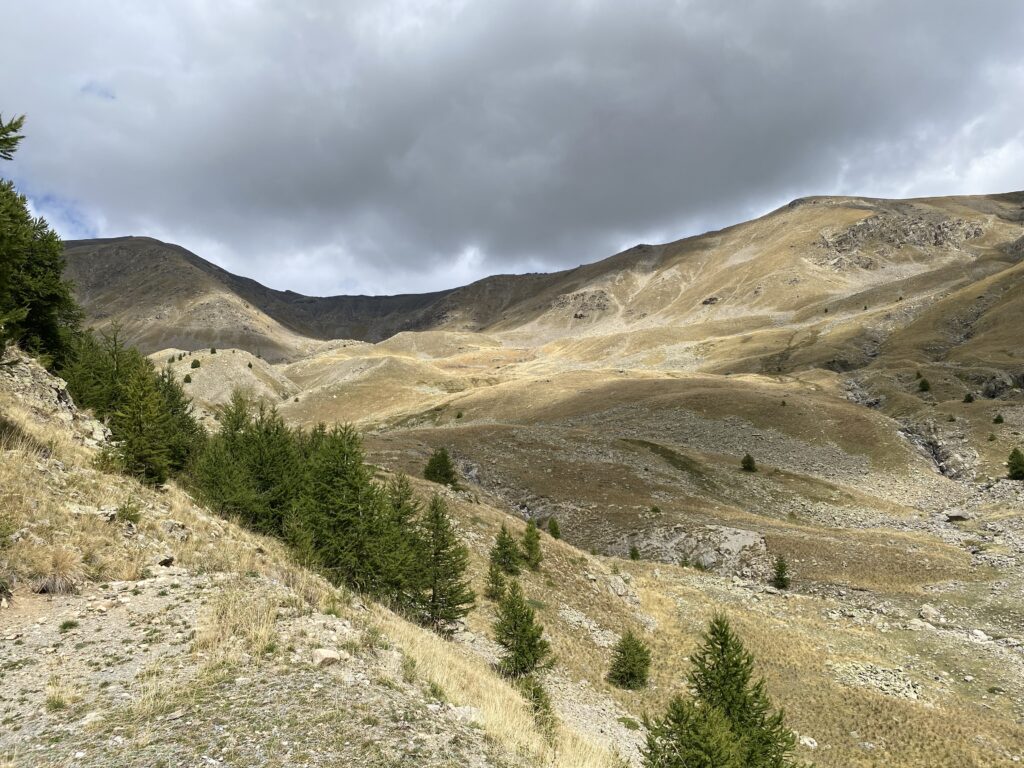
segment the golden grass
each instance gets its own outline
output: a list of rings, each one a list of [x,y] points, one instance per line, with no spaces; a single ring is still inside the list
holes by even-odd
[[[278,640],[276,626],[278,602],[275,596],[264,591],[256,591],[242,579],[237,579],[223,585],[211,602],[200,615],[193,647],[197,653],[205,653],[216,660],[237,660],[243,653],[258,658],[276,648]]]

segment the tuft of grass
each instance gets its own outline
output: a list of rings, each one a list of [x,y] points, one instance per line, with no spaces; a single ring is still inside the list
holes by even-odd
[[[70,619],[68,619],[61,622],[58,629],[61,634],[66,633],[78,627],[80,622]]]

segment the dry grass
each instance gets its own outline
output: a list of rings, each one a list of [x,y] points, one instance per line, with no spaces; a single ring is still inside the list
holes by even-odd
[[[58,674],[52,676],[48,681],[46,687],[45,705],[48,712],[60,712],[66,710],[73,704],[81,699],[81,694],[69,679],[62,675]]]
[[[450,702],[458,706],[470,706],[480,710],[484,727],[489,736],[511,752],[529,757],[533,764],[561,768],[615,768],[618,764],[616,758],[602,747],[589,743],[574,731],[561,725],[556,728],[554,739],[549,741],[537,726],[530,707],[519,692],[500,677],[486,662],[466,649],[440,638],[433,633],[405,621],[381,608],[375,608],[375,618],[384,633],[398,645],[406,656],[414,661],[417,673],[442,691]]]
[[[197,653],[205,653],[217,660],[235,660],[246,654],[259,658],[276,649],[278,641],[276,626],[278,603],[277,597],[262,590],[255,590],[241,578],[224,584],[218,591],[211,603],[201,615],[197,628],[194,649]]]

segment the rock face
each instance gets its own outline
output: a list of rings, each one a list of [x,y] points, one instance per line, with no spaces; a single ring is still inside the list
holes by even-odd
[[[28,409],[40,424],[54,419],[70,426],[77,439],[83,444],[90,446],[100,446],[110,439],[110,433],[106,426],[78,410],[67,390],[67,383],[48,372],[34,360],[22,354],[15,348],[9,348],[0,363],[0,389],[18,393],[18,405]]]
[[[686,564],[723,575],[737,575],[749,578],[763,577],[771,570],[764,537],[757,532],[723,526],[707,525],[692,532],[680,524],[671,527],[649,531],[628,544],[637,546],[644,558],[665,562]]]
[[[836,234],[822,233],[818,246],[824,252],[815,262],[839,270],[855,269],[875,269],[881,266],[877,257],[861,252],[865,246],[877,244],[883,247],[883,255],[886,248],[899,250],[907,246],[922,248],[931,247],[958,249],[968,240],[980,237],[983,233],[982,225],[960,219],[952,219],[935,216],[913,216],[893,214],[878,214],[869,217]]]
[[[923,424],[907,424],[901,433],[924,454],[934,462],[936,468],[941,474],[954,479],[970,478],[978,462],[978,452],[968,443],[968,437],[963,431],[944,429],[935,422],[930,420]]]

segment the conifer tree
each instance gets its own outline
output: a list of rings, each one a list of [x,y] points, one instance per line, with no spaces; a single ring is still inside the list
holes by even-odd
[[[927,378],[919,378],[918,386],[918,390],[923,393],[929,392],[931,388],[930,383]]]
[[[503,523],[490,552],[490,560],[498,565],[504,573],[517,576],[520,572],[520,566],[522,555],[518,545]]]
[[[1011,452],[1008,459],[1008,478],[1014,480],[1024,480],[1024,455],[1019,448],[1014,448]]]
[[[138,371],[127,382],[117,411],[112,416],[111,427],[118,440],[117,452],[127,472],[147,482],[158,483],[165,482],[171,469],[172,456],[169,441],[172,431],[171,420],[154,379]]]
[[[25,196],[18,193],[12,182],[0,179],[0,357],[9,342],[17,340],[22,349],[59,368],[68,362],[82,313],[72,296],[71,285],[64,278],[63,248],[60,239],[43,218],[32,216]],[[25,120],[22,115],[6,122],[0,116],[0,159],[10,160],[23,136],[19,133]]]
[[[280,536],[283,532],[285,514],[291,507],[297,495],[302,477],[300,457],[297,448],[297,440],[276,409],[260,403],[245,432],[244,450],[241,457],[247,468],[249,477],[255,496],[254,504],[245,516],[247,524],[261,533]]]
[[[337,426],[326,432],[307,460],[302,486],[299,490],[291,512],[295,519],[286,524],[294,537],[306,537],[315,544],[316,561],[336,583],[345,583],[362,591],[375,592],[378,586],[375,570],[371,536],[376,516],[381,514],[381,505],[387,503],[382,490],[372,482],[369,470],[365,467],[358,435],[351,426]]]
[[[712,620],[699,649],[692,657],[693,669],[689,677],[690,686],[701,705],[719,710],[728,721],[733,733],[742,746],[744,765],[748,768],[784,768],[793,764],[788,758],[795,746],[795,736],[785,725],[783,712],[773,710],[763,679],[753,680],[754,657],[745,648],[725,617],[717,614]]]
[[[459,542],[446,505],[442,498],[436,494],[432,497],[422,524],[422,536],[426,558],[422,564],[425,590],[420,611],[421,621],[443,635],[450,634],[455,623],[468,613],[474,602],[475,596],[464,577],[468,562],[468,549]]]
[[[550,536],[554,539],[560,539],[561,537],[559,524],[557,518],[551,516],[547,523],[547,529]]]
[[[783,555],[778,555],[774,562],[772,584],[775,588],[782,590],[789,589],[791,582],[789,571],[788,562]]]
[[[728,719],[716,708],[698,704],[677,696],[671,700],[666,713],[662,718],[646,723],[648,734],[643,755],[645,768],[748,768],[743,759],[743,751],[732,731]]]
[[[537,623],[534,610],[527,602],[518,581],[512,580],[497,610],[497,618],[494,626],[495,640],[505,651],[497,667],[506,676],[516,678],[531,674],[547,660],[550,654],[550,645],[543,637],[543,626]]]
[[[1004,422],[1004,418],[1001,414],[997,413],[995,417],[993,419],[993,424],[1003,424]]]
[[[630,560],[637,561],[641,560],[641,554],[638,547],[635,545],[631,545],[629,552],[629,556]]]
[[[741,467],[744,471],[751,472],[756,472],[757,468],[755,460],[750,453],[746,453],[742,459],[741,463]]]
[[[424,471],[424,478],[433,482],[453,487],[457,485],[457,475],[452,461],[446,448],[441,447],[432,452]]]
[[[377,589],[379,596],[390,602],[398,611],[412,611],[422,602],[421,597],[426,574],[423,565],[429,556],[427,543],[421,535],[421,506],[406,475],[398,475],[388,482],[384,491],[385,502],[373,533],[373,556],[374,568],[377,572]]]
[[[494,602],[498,602],[504,597],[507,586],[506,580],[502,569],[498,563],[492,560],[489,565],[485,590],[485,596],[490,600]]]
[[[522,543],[522,556],[525,563],[531,570],[538,571],[543,558],[540,543],[540,536],[535,520],[530,519],[527,523],[523,536]]]
[[[626,632],[615,646],[610,669],[607,677],[609,682],[623,689],[636,690],[643,688],[647,685],[651,660],[651,653],[646,644],[631,630]]]

